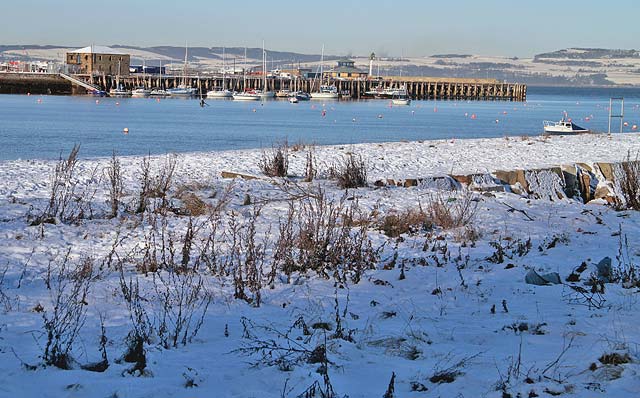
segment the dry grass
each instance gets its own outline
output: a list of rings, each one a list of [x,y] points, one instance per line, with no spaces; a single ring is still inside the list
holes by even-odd
[[[385,215],[382,219],[379,226],[380,230],[388,237],[395,238],[407,233],[411,234],[416,233],[422,230],[427,230],[431,228],[432,223],[427,213],[426,214],[421,207],[417,209],[409,209],[403,212],[392,211]]]
[[[431,196],[427,206],[427,213],[434,224],[446,230],[462,227],[471,224],[475,217],[477,212],[477,201],[471,191],[467,190],[463,190],[461,195],[457,197],[446,197],[440,192]]]

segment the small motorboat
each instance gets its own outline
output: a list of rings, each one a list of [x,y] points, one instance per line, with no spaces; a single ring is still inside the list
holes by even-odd
[[[299,101],[297,97],[296,96],[293,96],[289,97],[288,101],[291,103],[298,103]]]
[[[292,93],[291,97],[295,97],[298,101],[307,101],[311,99],[311,96],[307,93],[303,91],[298,91],[294,93]]]
[[[563,116],[563,119],[557,122],[549,121],[543,121],[544,130],[544,134],[551,135],[567,135],[588,133],[591,131],[575,124],[569,119]]]

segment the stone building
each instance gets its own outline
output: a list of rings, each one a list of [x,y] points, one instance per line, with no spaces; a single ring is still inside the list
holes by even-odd
[[[130,55],[118,50],[113,49],[105,46],[90,46],[66,53],[66,64],[68,65],[70,73],[84,74],[113,75],[129,75],[130,61]]]

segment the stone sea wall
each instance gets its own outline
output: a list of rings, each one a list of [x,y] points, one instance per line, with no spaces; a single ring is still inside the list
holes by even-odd
[[[627,162],[613,163],[597,163],[580,163],[537,169],[498,170],[488,174],[450,175],[420,178],[409,178],[401,180],[379,180],[374,183],[375,186],[390,186],[409,187],[421,185],[435,186],[440,188],[453,189],[462,186],[481,192],[511,192],[530,196],[537,199],[558,200],[567,198],[580,200],[585,203],[596,201],[614,204],[618,202],[621,180],[624,176],[623,167]],[[636,166],[640,166],[640,161],[631,161]]]

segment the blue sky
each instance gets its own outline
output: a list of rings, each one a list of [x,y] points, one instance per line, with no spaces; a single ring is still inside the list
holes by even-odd
[[[506,1],[500,0],[444,0],[440,1],[414,0],[365,1],[329,0],[310,1],[272,0],[268,1],[246,0],[237,1],[201,0],[168,1],[164,0],[105,0],[21,0],[3,2],[0,13],[0,44],[61,44],[81,47],[89,44],[170,45],[183,46],[186,40],[190,46],[237,46],[260,47],[263,39],[271,49],[318,53],[324,42],[327,53],[340,55],[376,53],[391,56],[417,56],[446,53],[465,53],[529,57],[536,53],[571,47],[639,48],[640,44],[640,1],[624,0],[603,1],[551,0]]]

